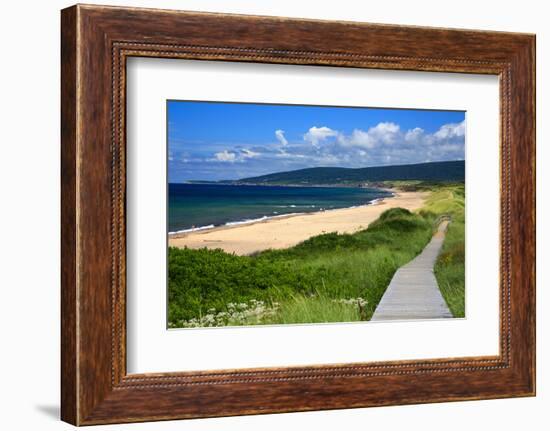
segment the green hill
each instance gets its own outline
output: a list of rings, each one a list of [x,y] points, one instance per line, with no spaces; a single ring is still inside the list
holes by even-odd
[[[461,161],[454,161],[434,162],[405,165],[379,166],[375,167],[357,168],[323,167],[309,168],[292,171],[274,173],[261,176],[245,178],[235,181],[237,183],[270,184],[302,184],[306,185],[327,184],[344,184],[361,182],[402,181],[418,180],[425,181],[465,181],[465,161]]]

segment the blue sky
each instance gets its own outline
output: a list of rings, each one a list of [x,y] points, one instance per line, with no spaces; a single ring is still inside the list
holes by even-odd
[[[465,113],[461,111],[442,111],[285,105],[254,104],[211,102],[168,101],[168,181],[235,179],[282,171],[321,166],[361,167],[464,159]]]

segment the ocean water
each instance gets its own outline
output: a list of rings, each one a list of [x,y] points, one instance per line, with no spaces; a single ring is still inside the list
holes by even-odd
[[[343,187],[297,187],[211,184],[168,184],[168,232],[177,232],[204,229],[224,225],[251,223],[258,220],[296,213],[302,213],[365,205],[382,198],[391,196],[391,193],[378,189]]]

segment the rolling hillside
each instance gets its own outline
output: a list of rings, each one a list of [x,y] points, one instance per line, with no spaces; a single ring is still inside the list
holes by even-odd
[[[292,171],[274,173],[261,176],[245,178],[235,181],[235,183],[268,184],[301,184],[305,185],[328,184],[344,184],[364,182],[396,181],[401,180],[440,181],[465,181],[465,161],[456,161],[432,162],[427,163],[359,168],[320,167],[303,169]]]

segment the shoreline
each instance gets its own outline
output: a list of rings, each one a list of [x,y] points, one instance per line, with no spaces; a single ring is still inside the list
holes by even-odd
[[[265,216],[255,219],[248,219],[228,222],[221,225],[212,225],[200,226],[195,228],[185,229],[173,232],[168,232],[168,237],[171,239],[183,238],[191,234],[200,233],[206,233],[221,230],[235,228],[252,225],[259,223],[264,223],[273,220],[283,219],[296,216],[302,216],[311,215],[333,211],[378,205],[382,203],[386,199],[393,199],[397,192],[386,189],[387,192],[393,193],[393,196],[389,196],[381,198],[377,198],[365,204],[339,208],[322,209],[314,211],[304,212],[297,212],[282,214],[278,214],[269,216]]]
[[[351,233],[364,229],[387,209],[400,207],[413,211],[420,208],[429,194],[428,192],[400,192],[394,189],[388,189],[394,196],[377,199],[375,205],[371,202],[365,205],[311,212],[284,214],[241,223],[201,228],[185,232],[168,234],[168,245],[173,247],[198,249],[202,248],[219,249],[240,255],[247,255],[269,249],[282,249],[291,247],[311,237],[330,232]]]

